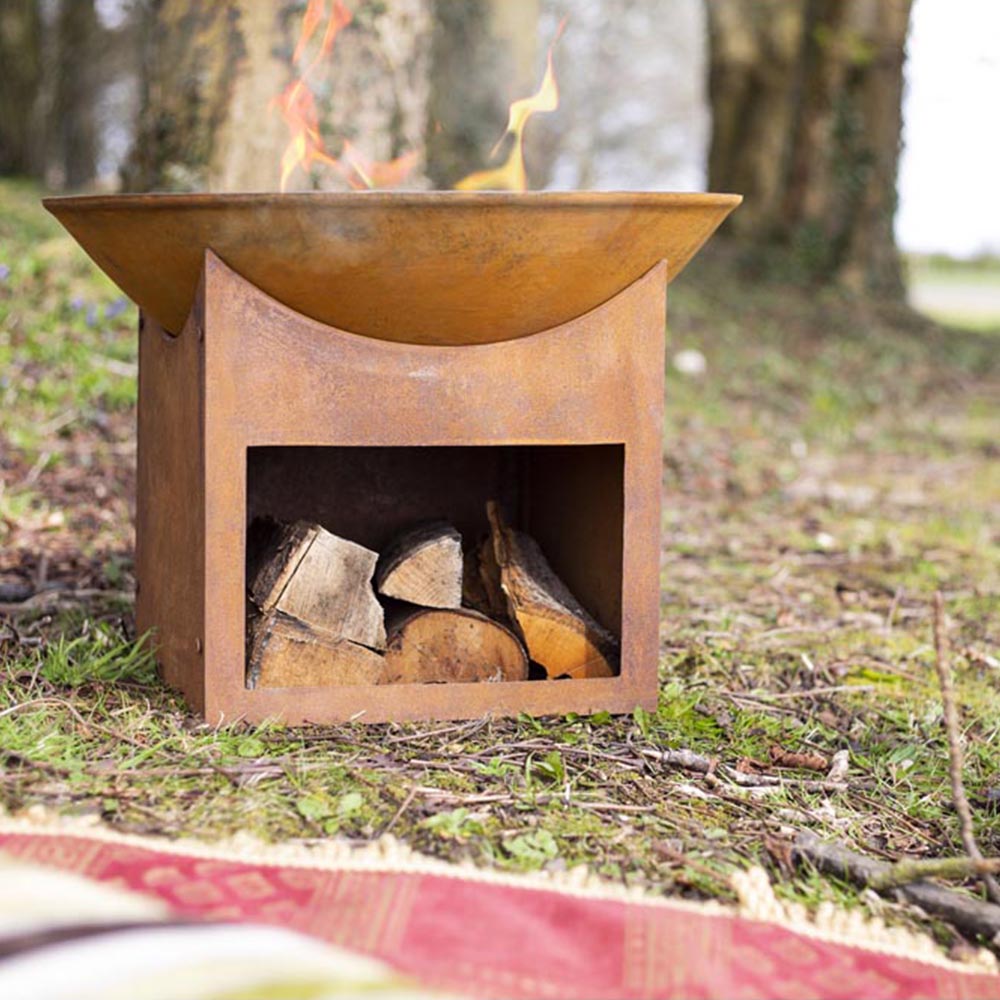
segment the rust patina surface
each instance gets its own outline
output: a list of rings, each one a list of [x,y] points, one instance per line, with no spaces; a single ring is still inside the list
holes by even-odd
[[[273,216],[236,209],[228,227],[199,229],[191,222],[213,199],[191,199],[191,210],[156,212],[153,198],[125,199],[117,238],[113,199],[79,199],[76,218],[63,200],[54,209],[96,258],[141,303],[137,525],[137,627],[153,630],[162,672],[210,722],[280,718],[290,723],[468,718],[487,714],[625,711],[656,704],[665,295],[668,275],[698,248],[739,199],[716,196],[400,196],[397,212],[386,195],[348,196],[342,222],[311,220],[303,199],[279,227],[278,198],[263,197]],[[473,532],[486,498],[503,500],[518,523],[536,535],[559,574],[602,623],[621,637],[621,670],[613,678],[492,683],[247,689],[245,682],[246,552],[248,520],[253,514],[312,518],[376,548],[407,520],[444,516]],[[373,216],[351,228],[361,200],[370,198]],[[232,264],[240,247],[247,255],[252,281]],[[320,195],[315,210],[323,218],[337,199]],[[219,205],[255,205],[254,199],[219,198]],[[311,314],[351,317],[342,327]],[[472,198],[489,207],[473,214]]]
[[[578,316],[608,300],[664,259],[672,280],[739,201],[734,195],[650,193],[360,193],[335,194],[150,195],[55,198],[44,202],[105,272],[150,316],[174,333],[182,328],[193,301],[206,247],[264,292],[303,315],[344,330],[384,340],[445,345],[502,341],[539,332]]]

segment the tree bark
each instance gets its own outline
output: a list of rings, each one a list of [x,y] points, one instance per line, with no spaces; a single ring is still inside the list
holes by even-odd
[[[56,78],[51,130],[54,145],[49,154],[49,182],[51,186],[73,190],[81,187],[94,178],[97,167],[97,143],[96,107],[98,88],[100,27],[93,0],[63,0],[59,8],[57,24],[57,65],[53,68]]]
[[[304,5],[293,0],[155,0],[146,16],[143,92],[135,147],[125,171],[125,185],[132,190],[275,190],[279,184],[281,155],[289,141],[289,132],[272,102],[293,78],[292,58]],[[342,142],[348,138],[368,159],[389,160],[421,144],[426,108],[430,23],[428,0],[395,0],[391,5],[372,0],[353,4],[353,19],[336,39],[331,54],[317,74],[318,110],[331,155],[339,155]],[[295,175],[293,187],[338,188],[344,183],[337,171],[318,168],[313,176]]]
[[[781,0],[712,0],[708,5],[710,46],[710,98],[714,116],[708,180],[711,190],[733,190],[745,195],[744,205],[732,218],[730,233],[752,248],[789,247],[813,279],[842,282],[858,290],[893,299],[904,295],[901,268],[893,233],[900,140],[904,50],[912,0],[812,0],[791,4]]]
[[[507,120],[509,102],[532,93],[538,86],[543,68],[537,61],[538,52],[537,35],[541,4],[536,0],[435,0],[426,144],[429,177],[436,188],[449,189],[464,176],[487,166],[491,150],[503,133]]]
[[[42,76],[42,24],[38,0],[5,0],[0,6],[0,123],[0,175],[38,176],[42,160],[39,144],[35,107]]]

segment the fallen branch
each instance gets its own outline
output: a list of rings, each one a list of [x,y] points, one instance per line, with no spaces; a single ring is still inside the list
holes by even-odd
[[[960,733],[960,725],[949,656],[943,601],[940,591],[934,594],[934,612],[933,625],[935,649],[935,665],[939,680],[943,709],[943,715],[949,750],[949,767],[953,803],[959,819],[961,837],[964,849],[970,858],[979,861],[984,859],[976,840],[971,809],[965,792],[962,774],[964,765]],[[982,872],[981,878],[989,898],[993,903],[1000,903],[1000,886],[990,873]]]
[[[797,836],[792,849],[793,862],[810,864],[819,871],[883,893],[897,893],[929,914],[942,918],[964,933],[980,936],[992,943],[1000,934],[1000,907],[924,881],[918,881],[902,885],[879,887],[878,882],[896,867],[858,854],[838,844],[823,842],[812,833],[802,832]]]
[[[131,601],[135,594],[131,591],[107,590],[92,588],[51,587],[37,592],[23,600],[12,602],[0,602],[0,615],[15,618],[29,614],[43,614],[93,601]]]
[[[871,888],[880,891],[899,887],[933,877],[955,880],[963,880],[976,875],[984,875],[1000,872],[1000,859],[996,858],[977,859],[964,856],[942,858],[904,859],[894,863],[869,883]]]

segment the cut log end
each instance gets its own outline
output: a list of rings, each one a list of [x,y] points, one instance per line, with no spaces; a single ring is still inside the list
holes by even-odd
[[[379,561],[376,573],[376,588],[385,596],[430,608],[456,608],[461,607],[463,568],[461,535],[454,527],[444,522],[436,522],[420,526],[404,534],[391,543]]]
[[[504,626],[471,609],[423,609],[400,605],[390,611],[388,643],[385,657],[386,683],[426,683],[512,681],[526,680],[528,676],[528,658],[518,637]]]
[[[259,568],[251,584],[251,598],[262,613],[275,610],[344,639],[376,649],[384,648],[386,639],[383,614],[371,584],[378,556],[371,550],[330,533],[319,525],[300,521],[276,533],[267,552],[259,559]]]

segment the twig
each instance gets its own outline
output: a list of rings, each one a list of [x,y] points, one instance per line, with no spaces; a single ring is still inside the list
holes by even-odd
[[[900,585],[896,590],[893,597],[885,619],[884,627],[887,632],[892,630],[893,626],[893,621],[900,602],[904,594],[904,588]]]
[[[782,700],[822,696],[845,692],[856,693],[874,690],[874,684],[841,684],[837,685],[820,686],[808,689],[777,692],[769,692],[765,697],[757,698],[748,694],[736,694],[735,697],[742,698],[748,698],[752,700],[760,700],[765,702],[769,699]]]
[[[381,832],[383,836],[391,831],[394,826],[404,813],[417,795],[417,787],[412,787],[400,806]]]
[[[766,774],[750,774],[741,772],[732,767],[727,766],[719,770],[729,780],[742,787],[783,787],[787,786],[806,791],[847,791],[850,787],[846,781],[832,781],[824,779],[808,779]]]
[[[95,600],[120,601],[132,600],[135,594],[131,591],[107,590],[92,588],[68,588],[52,587],[33,594],[22,601],[0,603],[0,614],[12,618],[31,613],[47,613],[62,607],[67,607]]]
[[[949,752],[949,767],[953,803],[959,819],[962,844],[970,858],[980,861],[984,858],[976,841],[971,810],[965,791],[962,774],[963,768],[963,756],[960,737],[960,726],[950,663],[942,595],[938,590],[934,596],[934,609],[933,624],[935,651],[935,665],[939,680]],[[1000,903],[1000,886],[990,873],[983,872],[981,878],[989,898],[993,903]]]
[[[672,766],[703,773],[712,773],[718,761],[687,749],[671,750],[660,750],[652,748],[640,747],[636,750],[641,755],[658,761],[668,766]]]
[[[975,875],[993,874],[1000,871],[1000,858],[980,859],[961,856],[945,858],[903,859],[890,865],[886,870],[872,878],[869,883],[870,887],[878,891],[899,887],[928,878],[935,877],[957,880],[963,880]]]
[[[930,914],[938,916],[948,921],[962,932],[980,936],[991,942],[1000,934],[1000,907],[927,882],[920,881],[880,891],[898,893]],[[895,866],[860,855],[838,844],[821,842],[813,833],[803,832],[796,837],[792,852],[793,861],[808,863],[821,872],[841,878],[863,887],[875,887],[875,881]]]

